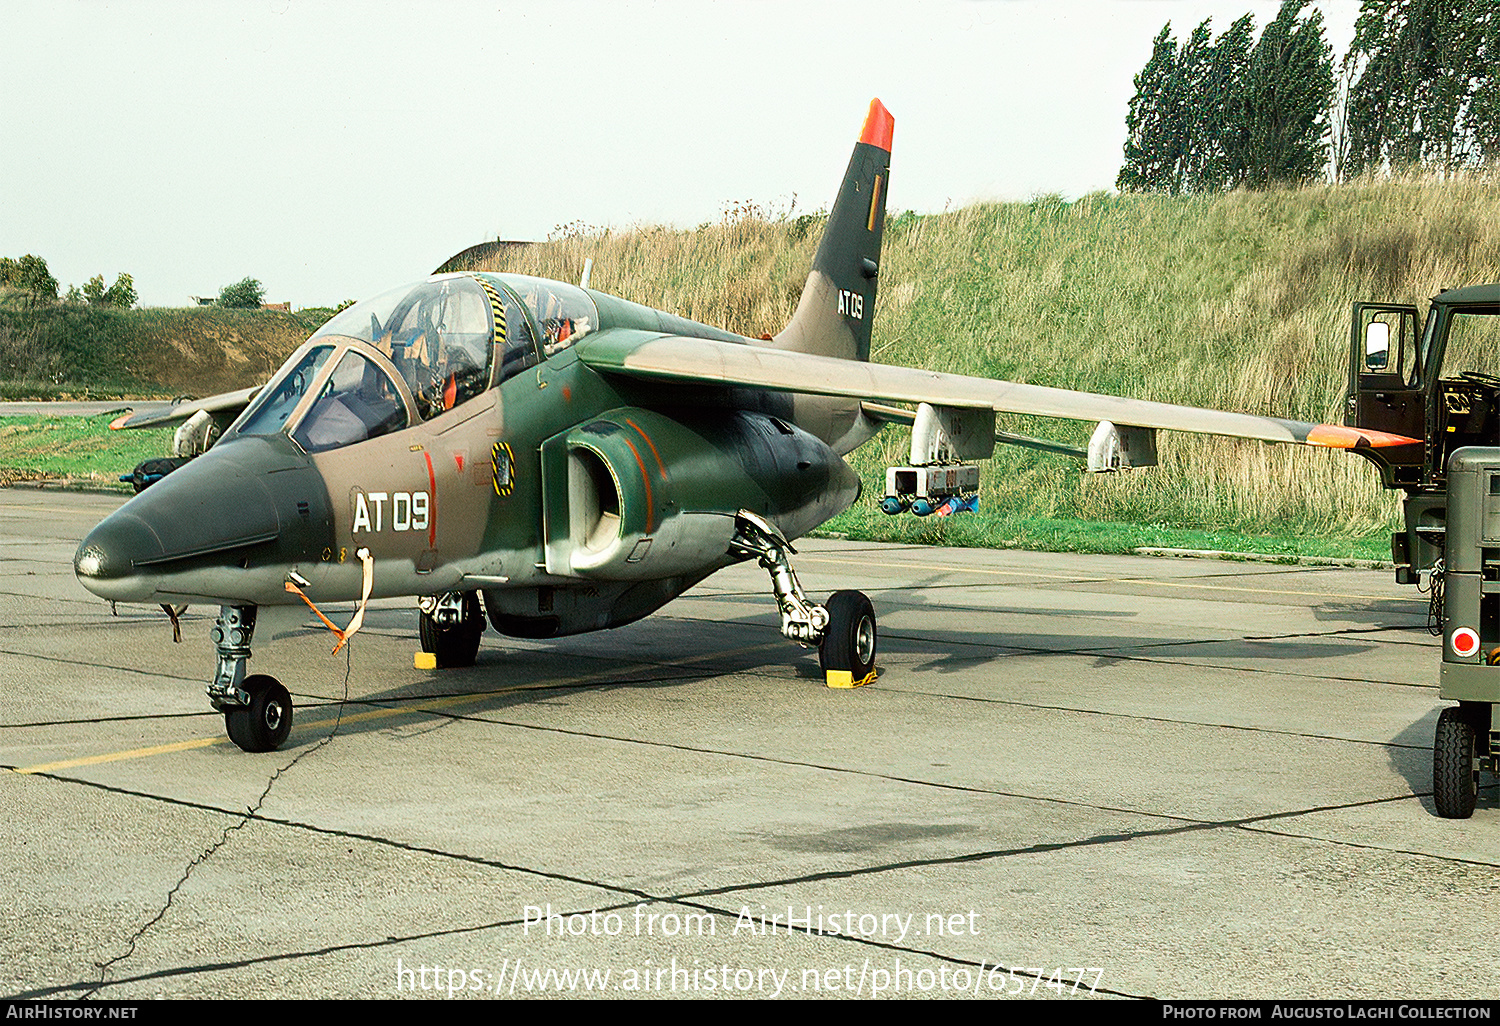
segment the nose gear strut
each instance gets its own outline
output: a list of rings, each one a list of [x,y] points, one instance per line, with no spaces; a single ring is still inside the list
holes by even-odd
[[[242,707],[249,704],[250,696],[242,686],[245,676],[246,663],[250,657],[257,610],[255,606],[227,606],[220,606],[220,614],[210,632],[216,649],[217,669],[214,680],[207,686],[207,694],[214,708],[221,711],[231,707]]]

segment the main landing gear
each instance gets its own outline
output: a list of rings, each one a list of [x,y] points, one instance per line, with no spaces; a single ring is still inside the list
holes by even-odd
[[[293,705],[287,689],[272,676],[261,674],[246,676],[245,669],[250,656],[257,611],[255,606],[223,606],[210,634],[216,647],[217,673],[206,689],[212,706],[224,714],[226,730],[231,740],[246,752],[266,752],[278,749],[289,736],[293,718]]]
[[[769,572],[781,615],[781,631],[786,638],[806,647],[817,646],[826,683],[831,687],[855,688],[873,681],[878,640],[876,619],[872,604],[863,593],[851,590],[836,592],[824,606],[812,602],[803,591],[787,556],[796,551],[775,526],[752,512],[741,510],[736,519],[736,531],[730,551],[757,557],[761,566]]]
[[[418,667],[426,669],[474,666],[482,634],[485,628],[485,620],[477,592],[450,592],[440,596],[428,596],[419,600],[419,636],[421,651],[418,656]],[[423,655],[429,656],[429,666],[421,667]]]

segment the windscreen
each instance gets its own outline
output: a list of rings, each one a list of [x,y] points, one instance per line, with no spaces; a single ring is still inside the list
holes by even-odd
[[[319,371],[335,349],[331,344],[313,348],[299,360],[289,362],[261,393],[240,420],[235,432],[242,435],[261,435],[279,433],[285,427],[287,420],[311,386]]]
[[[1448,335],[1443,357],[1442,378],[1454,378],[1464,371],[1471,371],[1493,376],[1500,376],[1500,306],[1455,310],[1450,316]]]
[[[405,428],[408,420],[407,410],[394,383],[379,366],[352,349],[342,357],[314,403],[295,430],[293,437],[307,453],[316,453],[352,444]]]
[[[483,392],[488,387],[493,359],[494,310],[485,289],[469,275],[444,276],[388,291],[340,312],[312,337],[345,336],[368,341],[389,358],[415,397],[420,415],[426,420]]]

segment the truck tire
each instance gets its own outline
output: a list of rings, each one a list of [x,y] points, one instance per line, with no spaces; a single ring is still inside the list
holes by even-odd
[[[1476,732],[1472,723],[1457,706],[1442,710],[1437,724],[1434,747],[1433,776],[1434,797],[1437,812],[1442,818],[1468,819],[1475,809],[1477,794],[1477,773],[1475,769],[1476,745]]]

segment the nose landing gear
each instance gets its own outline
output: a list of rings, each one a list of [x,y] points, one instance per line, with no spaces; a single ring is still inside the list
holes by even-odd
[[[245,669],[250,656],[257,609],[253,606],[223,606],[210,634],[215,644],[218,666],[214,681],[207,686],[207,694],[214,708],[223,712],[227,734],[237,746],[246,752],[265,752],[277,750],[289,736],[293,718],[293,706],[288,690],[272,676],[261,674],[246,676]]]

